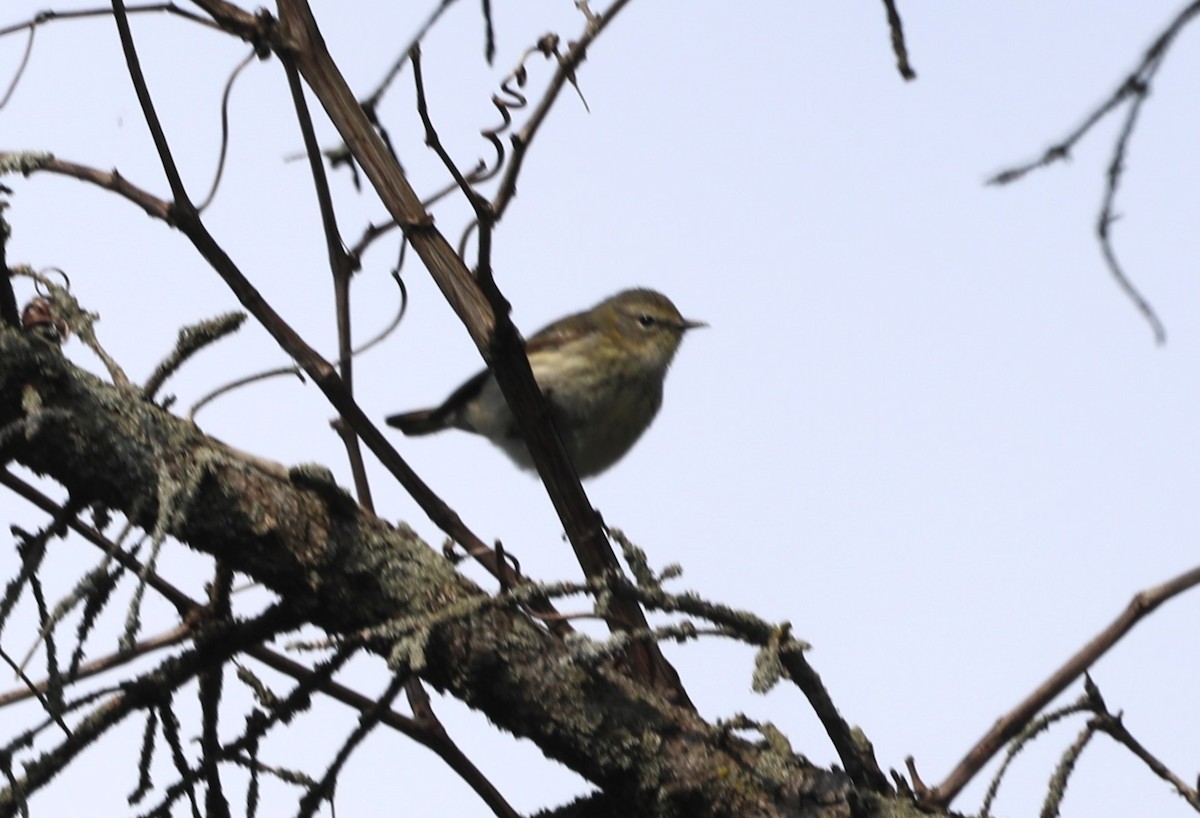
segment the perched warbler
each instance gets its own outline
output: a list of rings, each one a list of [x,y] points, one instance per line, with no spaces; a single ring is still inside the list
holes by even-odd
[[[686,331],[707,324],[684,319],[669,298],[650,289],[632,289],[616,294],[588,310],[557,320],[527,340],[526,351],[535,380],[549,404],[556,427],[580,477],[600,474],[626,454],[651,423],[662,404],[664,378]],[[438,407],[393,415],[385,421],[410,437],[455,428],[482,435],[504,450],[522,468],[533,469],[532,459],[509,408],[490,370],[483,370],[459,387]]]

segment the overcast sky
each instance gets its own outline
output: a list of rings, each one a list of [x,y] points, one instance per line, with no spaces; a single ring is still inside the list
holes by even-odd
[[[1118,613],[1132,595],[1194,566],[1200,522],[1197,410],[1200,403],[1200,178],[1197,32],[1185,31],[1158,78],[1131,147],[1114,230],[1119,257],[1167,326],[1163,347],[1106,271],[1093,233],[1118,120],[1104,122],[1071,159],[1003,190],[982,184],[991,173],[1036,156],[1115,90],[1180,2],[900,3],[917,81],[897,76],[881,3],[699,3],[638,1],[595,44],[578,78],[588,109],[567,89],[535,143],[495,248],[496,277],[525,333],[631,285],[657,288],[711,328],[688,335],[672,370],[660,418],[623,463],[585,485],[595,506],[663,566],[678,561],[686,572],[675,586],[791,624],[845,716],[866,731],[885,770],[913,755],[927,784],[940,781],[983,732]],[[10,261],[67,270],[77,299],[101,315],[100,341],[137,381],[172,347],[178,327],[237,307],[235,299],[181,236],[122,201],[66,179],[12,179]],[[332,353],[335,338],[326,255],[302,148],[278,62],[253,63],[232,92],[230,165],[205,222],[263,294],[317,347]],[[166,188],[124,69],[111,18],[41,27],[26,74],[0,117],[0,149],[39,149],[109,170],[166,197]],[[479,438],[450,433],[395,444],[412,465],[485,541],[500,539],[535,578],[578,578],[578,569],[540,484]],[[1094,679],[1134,734],[1188,781],[1199,769],[1196,628],[1200,598],[1193,593],[1159,610],[1094,668]],[[464,168],[490,153],[477,131],[497,122],[489,97],[526,48],[547,30],[576,38],[581,18],[569,0],[496,4],[497,65],[484,64],[478,3],[456,3],[423,46],[430,107],[447,147]],[[246,50],[239,42],[170,17],[142,18],[134,23],[149,82],[194,198],[205,196],[216,161],[222,82]],[[415,256],[403,270],[412,299],[401,329],[356,364],[357,396],[374,417],[438,402],[482,362]],[[227,396],[197,416],[206,432],[285,464],[319,461],[351,484],[327,404],[313,386],[280,380]],[[339,814],[489,814],[431,754],[393,733],[377,733],[346,770],[338,794]],[[821,765],[837,760],[802,696],[787,684],[765,697],[749,693],[752,651],[711,641],[666,649],[706,717],[746,714],[778,724],[798,751]],[[313,2],[331,51],[357,93],[370,91],[436,3],[356,4]],[[555,805],[587,786],[451,701],[435,703],[452,734],[520,811]],[[1184,803],[1124,752],[1100,737],[1079,763],[1064,815],[1187,815]],[[47,815],[86,786],[100,814],[125,814],[140,726],[131,725],[69,774],[32,803]],[[224,381],[287,361],[260,328],[250,327],[200,357],[167,387],[184,408]],[[299,729],[264,746],[264,759],[320,774],[355,721],[352,712],[322,705]],[[423,146],[406,71],[381,110],[415,188],[434,191],[446,176]],[[1019,763],[996,808],[1004,816],[1036,813],[1055,760],[1083,724],[1060,725]],[[397,298],[387,276],[396,243],[378,242],[355,285],[354,323],[360,339],[386,323]],[[344,235],[351,244],[383,208],[342,173],[333,180]],[[377,512],[410,523],[436,548],[444,537],[373,463]],[[205,581],[201,562],[171,553],[163,571],[190,589]],[[0,87],[11,77],[26,43],[22,35],[0,38]],[[98,556],[71,542],[60,567],[64,587]],[[42,520],[13,496],[0,496],[0,516],[32,527]],[[456,202],[435,211],[439,227],[456,242],[466,211]],[[0,27],[32,17],[45,0],[7,0]],[[294,795],[280,785],[260,815],[291,815]],[[381,673],[364,661],[346,680],[381,690]],[[31,711],[0,710],[0,735],[13,735]],[[3,648],[21,656],[32,630],[6,629]],[[976,812],[986,777],[953,806]],[[552,69],[537,58],[529,63],[534,94]],[[98,371],[96,360],[75,341],[71,357]]]

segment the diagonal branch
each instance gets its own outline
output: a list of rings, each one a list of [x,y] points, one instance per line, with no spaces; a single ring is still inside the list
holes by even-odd
[[[249,310],[275,337],[278,343],[300,363],[300,355],[308,354],[309,366],[303,367],[310,376],[319,370],[326,378],[318,383],[332,403],[348,421],[357,417],[364,426],[356,426],[361,437],[434,523],[453,540],[463,545],[469,554],[495,577],[511,584],[526,584],[528,580],[503,563],[440,497],[412,471],[342,387],[331,366],[304,342],[269,305],[198,222],[175,225],[188,236]],[[26,174],[41,171],[68,176],[108,189],[139,206],[150,215],[173,224],[171,205],[132,184],[115,172],[109,173],[57,159],[46,154],[34,155],[0,152],[0,167],[17,162]],[[540,612],[553,615],[554,609],[546,600],[530,600],[530,607]]]
[[[488,597],[404,526],[395,527],[367,513],[336,486],[303,469],[283,474],[243,459],[190,424],[73,366],[52,346],[18,331],[0,329],[0,426],[21,419],[31,404],[21,396],[37,393],[38,435],[13,437],[2,453],[36,472],[58,480],[80,504],[103,503],[148,528],[160,516],[156,478],[165,463],[194,476],[192,488],[168,517],[167,534],[224,562],[279,594],[304,619],[332,634],[361,634],[391,622],[396,636],[367,638],[367,648],[392,659],[394,671],[414,671],[429,683],[480,710],[497,725],[537,744],[543,752],[611,792],[630,794],[631,803],[647,806],[667,797],[681,810],[704,789],[712,811],[691,812],[696,816],[745,814],[765,790],[826,797],[847,786],[844,774],[823,772],[791,756],[768,782],[757,775],[762,749],[715,730],[686,709],[674,707],[606,668],[577,664],[564,644],[525,616],[512,599]]]
[[[1117,193],[1125,171],[1125,160],[1143,106],[1148,98],[1154,80],[1178,34],[1200,14],[1200,0],[1193,0],[1177,14],[1148,48],[1139,64],[1118,86],[1107,99],[1092,111],[1084,121],[1059,142],[1052,145],[1037,159],[1001,171],[988,180],[989,185],[1005,185],[1018,180],[1031,172],[1068,159],[1073,149],[1100,122],[1123,105],[1127,108],[1107,168],[1105,189],[1096,225],[1096,230],[1104,260],[1116,282],[1150,326],[1158,344],[1165,343],[1166,335],[1165,327],[1150,303],[1135,286],[1117,257],[1110,230],[1118,217],[1115,207]]]
[[[432,219],[366,116],[325,47],[310,8],[304,0],[279,0],[279,41],[275,47],[284,61],[293,61],[321,103],[388,210],[405,234],[494,372],[499,385],[516,418],[569,539],[588,577],[620,569],[597,513],[590,505],[550,420],[549,408],[537,387],[522,344],[507,315],[507,304],[494,285],[485,288],[467,269],[462,260],[432,223]],[[689,701],[676,674],[655,645],[640,645],[631,655],[634,677],[680,703]],[[645,616],[634,602],[620,602],[623,628],[645,628]],[[380,456],[366,435],[375,429],[359,429],[356,416],[346,418],[363,437],[365,442]],[[608,13],[610,19],[628,0],[617,0]],[[543,118],[550,105],[545,99],[539,109]],[[576,64],[583,59],[583,49],[576,52]],[[490,275],[483,275],[483,282],[491,285]]]
[[[929,791],[923,802],[930,806],[945,809],[977,773],[1002,747],[1022,730],[1032,717],[1077,679],[1140,621],[1166,601],[1200,584],[1200,566],[1153,588],[1137,593],[1115,620],[1082,648],[1016,707],[1001,718],[967,754],[944,781]]]

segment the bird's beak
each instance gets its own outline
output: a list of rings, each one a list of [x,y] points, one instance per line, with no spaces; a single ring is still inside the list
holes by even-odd
[[[698,328],[704,328],[710,326],[705,322],[686,319],[683,319],[680,325],[681,329],[688,330]]]

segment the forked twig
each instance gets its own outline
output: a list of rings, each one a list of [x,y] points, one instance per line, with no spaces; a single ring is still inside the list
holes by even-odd
[[[1148,301],[1133,284],[1117,258],[1112,241],[1111,229],[1117,218],[1115,206],[1117,192],[1124,174],[1126,158],[1131,138],[1138,122],[1142,107],[1149,95],[1154,80],[1178,34],[1200,13],[1200,0],[1196,0],[1181,10],[1149,47],[1137,67],[1124,79],[1107,99],[1087,116],[1084,121],[1059,142],[1052,145],[1037,159],[1001,171],[987,181],[992,185],[1003,185],[1017,181],[1029,173],[1067,159],[1074,148],[1097,124],[1122,105],[1128,103],[1123,121],[1106,173],[1106,184],[1096,228],[1102,254],[1112,276],[1151,327],[1157,342],[1162,345],[1166,338],[1165,327]]]
[[[1121,614],[1010,712],[1004,715],[971,749],[944,781],[929,791],[921,801],[931,807],[944,810],[987,762],[1009,741],[1017,735],[1033,717],[1081,675],[1146,616],[1166,601],[1200,584],[1200,566],[1155,587],[1136,594]]]

